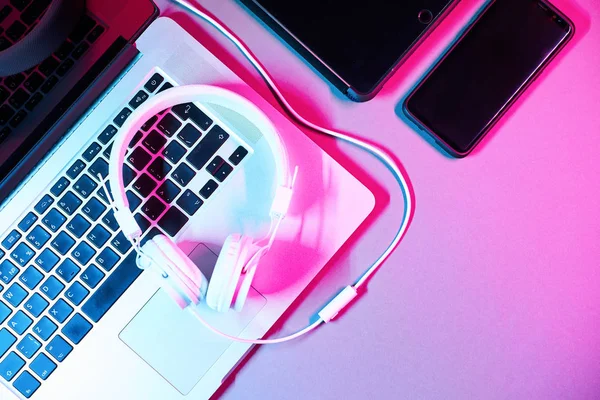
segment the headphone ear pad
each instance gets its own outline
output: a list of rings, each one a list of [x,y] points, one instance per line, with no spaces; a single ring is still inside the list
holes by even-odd
[[[252,242],[252,238],[238,234],[231,234],[226,239],[220,253],[214,268],[206,296],[207,305],[211,308],[219,312],[224,312],[228,311],[234,298],[242,270],[248,257]]]

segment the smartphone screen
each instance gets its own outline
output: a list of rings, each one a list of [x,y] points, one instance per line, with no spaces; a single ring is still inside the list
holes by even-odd
[[[347,85],[361,93],[369,93],[379,84],[425,32],[443,13],[454,0],[263,0],[242,0],[245,4],[252,3],[258,6],[269,16],[269,20],[274,21],[310,52],[311,58],[315,58]]]
[[[538,0],[495,0],[482,14],[408,97],[404,107],[415,121],[436,137],[455,155],[466,155],[491,127],[510,104],[567,40],[571,36],[572,28],[568,21],[546,2]]]

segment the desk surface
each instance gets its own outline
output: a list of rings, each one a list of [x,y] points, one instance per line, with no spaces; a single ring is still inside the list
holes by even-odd
[[[359,399],[366,398],[423,399],[592,399],[600,394],[600,206],[600,5],[597,0],[555,0],[555,4],[572,18],[577,28],[575,38],[471,156],[459,161],[444,156],[407,125],[399,110],[403,97],[470,18],[484,0],[463,0],[404,64],[374,100],[363,104],[350,103],[233,0],[203,0],[199,1],[237,33],[247,43],[273,75],[295,108],[315,122],[368,138],[394,153],[408,172],[416,195],[416,213],[405,240],[367,287],[368,291],[338,321],[295,343],[258,348],[218,393],[222,399]],[[403,209],[402,197],[391,175],[372,156],[309,131],[305,132],[365,183],[379,200],[374,214],[308,290],[273,333],[279,335],[297,330],[338,289],[351,281],[383,250],[395,231]],[[234,48],[213,29],[187,15],[166,0],[156,0],[164,15],[174,18],[266,98],[273,100],[259,76]]]

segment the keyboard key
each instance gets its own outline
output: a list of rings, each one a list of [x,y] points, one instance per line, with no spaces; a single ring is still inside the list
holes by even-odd
[[[23,11],[30,2],[32,0],[10,0],[10,2],[17,10],[22,11]]]
[[[105,145],[112,140],[112,139],[117,132],[117,128],[112,125],[108,125],[102,132],[99,136],[98,139],[101,143]]]
[[[67,58],[58,68],[56,71],[57,74],[62,77],[63,76],[73,67],[74,63],[73,59]]]
[[[68,223],[67,228],[76,238],[81,238],[90,227],[91,225],[86,219],[79,214],[78,214]]]
[[[7,305],[0,301],[0,324],[3,323],[10,314],[12,311]],[[2,351],[0,349],[0,358],[6,350]],[[2,339],[0,336],[0,347],[2,347]],[[0,335],[1,337],[1,332]]]
[[[25,365],[25,361],[22,360],[15,352],[11,352],[0,364],[0,376],[7,381],[11,381],[14,377],[21,369]]]
[[[185,163],[181,163],[172,173],[171,176],[174,180],[182,186],[185,186],[192,180],[196,173]]]
[[[152,220],[156,220],[165,209],[166,207],[157,197],[153,196],[142,206],[141,211],[146,215]]]
[[[248,150],[241,146],[240,145],[228,159],[234,166],[237,166],[245,157],[248,153]]]
[[[15,113],[15,112],[11,107],[6,104],[1,106],[0,107],[0,126],[7,124],[8,122],[12,117]]]
[[[38,224],[27,236],[27,241],[32,244],[35,248],[39,249],[50,239],[51,235],[40,226]]]
[[[35,261],[45,272],[49,272],[59,261],[59,257],[55,254],[49,249],[44,249]]]
[[[49,0],[34,0],[26,9],[21,15],[21,20],[27,25],[32,25],[38,18],[46,9],[50,2]]]
[[[156,130],[152,130],[143,140],[142,143],[149,151],[155,154],[162,150],[167,141],[165,137]]]
[[[41,93],[37,92],[33,94],[25,105],[25,106],[29,111],[33,111],[41,101],[43,99],[43,95]]]
[[[51,75],[56,69],[59,65],[61,63],[52,56],[50,56],[45,60],[38,66],[38,70],[47,77]]]
[[[40,283],[43,278],[43,274],[34,267],[30,266],[20,275],[19,279],[26,287],[32,290]]]
[[[141,131],[137,131],[136,133],[129,143],[128,148],[133,148],[141,139],[144,136],[142,132]]]
[[[132,112],[129,108],[126,107],[114,118],[113,123],[119,127],[121,127],[129,116],[130,116]]]
[[[150,162],[152,156],[141,147],[138,147],[132,151],[127,157],[128,161],[130,162],[133,167],[140,171]]]
[[[203,112],[199,108],[193,105],[189,111],[189,117],[201,130],[205,131],[212,125],[213,121]]]
[[[68,235],[68,234],[64,232],[60,232],[51,243],[52,247],[59,253],[64,256],[72,247],[75,243],[75,240]]]
[[[90,323],[83,317],[80,314],[76,313],[63,328],[61,331],[72,343],[79,344],[81,341],[92,328],[92,324]]]
[[[89,162],[93,160],[97,154],[101,151],[102,147],[97,142],[93,142],[85,151],[82,156],[85,160]]]
[[[18,88],[9,99],[9,104],[13,106],[16,110],[22,107],[29,98],[29,94],[24,90],[20,88]]]
[[[42,223],[47,227],[53,232],[57,232],[59,228],[63,225],[67,218],[61,214],[56,208],[52,208],[48,213],[42,220]]]
[[[136,252],[132,251],[107,278],[91,297],[86,301],[82,307],[82,311],[92,322],[98,322],[142,272],[136,265]]]
[[[54,185],[50,190],[50,191],[53,195],[57,197],[61,195],[71,182],[66,178],[62,176]]]
[[[12,385],[26,398],[30,398],[35,392],[39,388],[40,384],[28,371],[24,371],[15,381]]]
[[[6,250],[10,250],[18,241],[21,237],[22,235],[16,230],[12,230],[6,238],[2,241],[2,245]]]
[[[95,250],[91,246],[85,242],[80,242],[74,249],[71,254],[75,261],[79,263],[80,265],[85,266],[95,254]]]
[[[49,93],[58,82],[58,78],[55,76],[50,76],[45,82],[42,86],[41,89],[45,94]]]
[[[178,133],[177,137],[188,147],[193,146],[201,136],[201,133],[194,127],[190,124],[186,124],[182,130]]]
[[[98,189],[97,194],[106,204],[109,204],[109,200],[107,195],[105,192],[103,185]],[[111,197],[112,200],[112,192],[110,186],[110,182],[106,182],[106,186]]]
[[[132,246],[131,244],[126,238],[122,232],[120,232],[112,239],[111,243],[121,254],[125,254],[131,247]]]
[[[5,328],[0,329],[0,357],[4,355],[9,348],[16,342],[16,338]]]
[[[132,184],[133,189],[137,192],[144,198],[148,197],[157,185],[157,184],[148,174],[144,173]]]
[[[27,316],[23,311],[19,310],[8,322],[8,326],[19,335],[22,335],[32,323],[32,319]]]
[[[44,82],[44,78],[38,73],[37,72],[33,72],[27,79],[24,84],[23,86],[31,93],[35,92],[41,85]]]
[[[99,25],[93,29],[87,37],[87,39],[90,43],[94,43],[104,31],[105,30],[103,26]]]
[[[161,120],[157,125],[157,128],[167,136],[170,137],[180,128],[182,124],[173,114],[167,113]]]
[[[181,191],[178,186],[168,179],[157,189],[156,193],[161,199],[170,204]]]
[[[147,171],[154,177],[159,181],[162,181],[170,171],[172,168],[165,160],[165,159],[159,156],[148,166]]]
[[[169,89],[173,87],[173,85],[169,82],[165,82],[161,87],[157,93],[157,94]]]
[[[58,294],[64,289],[64,285],[54,276],[49,276],[46,280],[41,286],[40,288],[43,294],[51,300],[55,299]],[[32,298],[37,295],[37,292]]]
[[[12,91],[16,90],[25,79],[25,75],[21,73],[18,73],[13,75],[9,76],[4,79],[4,84]]]
[[[160,74],[156,73],[148,80],[148,82],[143,87],[151,93],[153,93],[156,89],[164,80],[164,79]]]
[[[98,180],[98,175],[100,174],[104,180],[108,176],[108,172],[109,168],[108,164],[105,160],[101,158],[97,158],[92,165],[88,168],[88,172],[94,177],[94,179]]]
[[[11,258],[19,264],[19,265],[24,266],[32,259],[35,253],[31,248],[24,243],[20,243],[13,251],[11,254]]]
[[[56,331],[57,325],[52,322],[48,317],[44,316],[37,323],[32,330],[34,334],[38,336],[41,339],[45,341]]]
[[[14,42],[18,41],[22,35],[26,32],[27,28],[24,24],[17,20],[15,20],[11,26],[6,30],[6,35]]]
[[[72,42],[77,43],[81,42],[97,23],[89,16],[84,14],[79,22],[75,28],[68,37]]]
[[[216,179],[220,182],[223,182],[230,174],[233,170],[232,166],[226,162],[224,162],[215,173],[214,175]]]
[[[114,232],[115,231],[119,228],[118,222],[115,219],[113,210],[109,210],[104,216],[102,220],[106,225],[110,229]]]
[[[56,269],[56,273],[61,279],[67,283],[71,282],[72,279],[76,276],[80,269],[74,262],[69,259],[65,259]]]
[[[194,215],[201,206],[202,206],[203,202],[200,198],[195,195],[192,191],[188,189],[177,201],[177,203],[186,213],[190,215]]]
[[[186,158],[196,169],[200,170],[213,156],[216,152],[229,137],[229,135],[223,129],[216,125],[208,132],[208,133],[194,148]]]
[[[86,166],[84,162],[80,160],[76,160],[73,164],[67,171],[66,173],[70,178],[74,179],[84,170]]]
[[[135,110],[138,107],[144,102],[148,99],[148,95],[145,91],[141,90],[140,90],[133,98],[129,103],[130,107]]]
[[[218,183],[214,180],[210,179],[202,188],[199,193],[203,198],[207,199],[215,192],[218,187]]]
[[[175,141],[173,141],[164,149],[163,154],[171,163],[175,164],[179,162],[186,152],[185,148]]]
[[[22,288],[19,284],[14,283],[4,292],[3,296],[9,304],[10,303],[14,308],[21,304],[27,295],[28,294],[26,290]]]
[[[167,211],[161,218],[158,223],[158,224],[165,232],[171,236],[175,236],[187,222],[190,219],[182,213],[179,209],[175,207],[170,207]]]
[[[112,150],[113,143],[110,143],[106,149],[104,150],[102,154],[108,159],[110,159],[111,150]]]
[[[3,282],[7,284],[10,283],[19,272],[19,270],[13,263],[8,260],[5,260],[0,263],[0,278]]]
[[[23,110],[19,110],[11,120],[10,122],[10,126],[14,128],[18,127],[23,120],[24,120],[27,115],[26,111]]]
[[[61,362],[65,359],[72,350],[72,346],[65,341],[60,335],[56,335],[48,344],[45,348],[46,350],[56,361]]]
[[[41,297],[39,293],[34,293],[25,303],[24,307],[32,316],[37,317],[46,309],[49,304],[46,300]],[[48,293],[52,292],[52,291],[58,289],[55,287],[48,287]],[[43,284],[41,288],[44,293],[47,285]],[[55,281],[61,285],[58,281]],[[53,279],[56,280],[56,278]]]
[[[79,179],[74,185],[74,190],[79,194],[85,199],[89,197],[92,192],[97,188],[97,185],[88,175],[84,174]]]
[[[130,190],[126,191],[126,195],[129,205],[129,210],[133,212],[141,203],[143,201]]]
[[[126,164],[123,164],[123,172],[124,186],[126,187],[137,177],[137,173],[131,168]]]
[[[19,229],[24,232],[27,232],[31,227],[37,220],[37,216],[32,212],[29,212],[21,221],[18,226]]]
[[[51,318],[55,319],[57,322],[62,323],[70,316],[74,309],[66,303],[63,299],[59,299],[49,310],[49,314]]]
[[[82,286],[79,282],[75,281],[71,286],[65,293],[65,298],[73,304],[73,305],[78,306],[90,292]]]
[[[92,221],[96,221],[104,212],[106,208],[99,200],[95,198],[91,198],[84,206],[82,209],[83,213],[89,217]]]
[[[81,274],[81,278],[82,282],[92,289],[96,287],[101,280],[103,279],[104,275],[96,266],[92,264]]]
[[[68,215],[72,215],[83,202],[72,192],[68,191],[61,199],[58,203],[59,207],[63,209]]]
[[[146,132],[150,130],[154,125],[158,119],[159,118],[155,115],[144,123],[141,128],[144,132]],[[138,133],[140,133],[139,131]]]
[[[102,225],[96,225],[90,232],[87,236],[87,238],[93,245],[99,249],[107,242],[111,235],[111,233],[105,229]]]
[[[150,221],[147,220],[142,214],[138,213],[136,213],[134,217],[136,221],[142,232],[142,234],[146,232],[146,231],[151,225]]]
[[[216,156],[207,166],[206,169],[210,174],[214,176],[214,175],[219,168],[224,162],[224,161],[220,156]]]
[[[41,348],[41,343],[30,334],[27,334],[16,346],[17,350],[26,358],[28,359],[32,358],[35,353]]]
[[[104,270],[109,271],[115,266],[120,259],[120,256],[115,253],[110,247],[106,247],[96,258],[96,261]]]
[[[78,45],[76,49],[72,52],[71,56],[76,60],[79,60],[84,53],[88,50],[90,46],[86,42],[82,42],[82,43]]]
[[[6,89],[4,87],[0,86],[0,104],[2,104],[5,100],[9,98],[10,94],[10,92]]]
[[[56,369],[56,364],[49,359],[44,353],[40,353],[30,364],[30,368],[37,376],[43,380],[47,379],[52,373]]]

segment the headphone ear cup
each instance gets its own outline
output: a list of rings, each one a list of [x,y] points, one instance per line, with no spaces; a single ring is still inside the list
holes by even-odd
[[[206,297],[207,305],[218,312],[225,312],[229,310],[237,290],[238,282],[245,262],[248,258],[248,254],[252,240],[251,238],[237,234],[232,234],[227,237],[217,260],[211,279]]]

